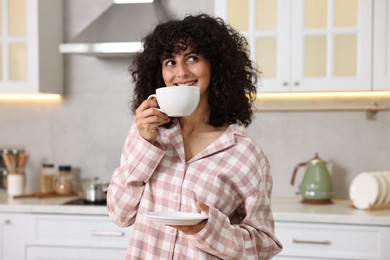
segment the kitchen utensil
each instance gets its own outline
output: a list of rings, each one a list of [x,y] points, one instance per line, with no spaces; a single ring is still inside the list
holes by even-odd
[[[97,177],[95,177],[95,178],[91,180],[91,179],[84,180],[82,183],[83,197],[86,201],[90,202],[94,202],[105,201],[106,199],[109,182],[107,181],[103,182]]]
[[[69,194],[59,194],[54,192],[52,193],[44,193],[37,192],[33,193],[26,193],[18,195],[14,195],[13,198],[15,199],[34,198],[42,199],[45,198],[55,198],[68,197],[72,197],[79,196],[79,194],[74,192]]]
[[[11,173],[14,174],[20,174],[24,175],[25,173],[25,167],[28,159],[28,155],[23,149],[19,148],[4,148],[0,149],[0,188],[7,188],[8,184],[7,185],[8,180],[7,175]]]
[[[29,156],[25,151],[20,151],[16,153],[17,163],[16,168],[17,166],[17,171],[24,173],[25,171],[25,169]]]
[[[300,194],[303,198],[302,203],[325,204],[332,203],[331,199],[333,190],[332,181],[331,177],[328,170],[326,166],[326,162],[321,159],[317,152],[313,159],[307,162],[302,162],[296,165],[293,171],[291,178],[291,185],[294,185],[295,180],[297,172],[301,167],[306,166],[306,170],[300,185]]]
[[[167,211],[165,212],[147,212],[146,211],[145,216],[149,218],[154,222],[158,224],[173,225],[195,225],[201,222],[206,219],[208,219],[208,216],[203,214],[191,212],[174,212]]]
[[[3,159],[6,166],[8,172],[16,172],[16,160],[12,152],[6,149],[4,150],[3,151]]]

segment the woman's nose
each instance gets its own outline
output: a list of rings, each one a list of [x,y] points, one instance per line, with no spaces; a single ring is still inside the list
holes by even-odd
[[[180,78],[185,78],[188,74],[188,70],[185,64],[178,63],[176,69],[177,67],[177,76]]]

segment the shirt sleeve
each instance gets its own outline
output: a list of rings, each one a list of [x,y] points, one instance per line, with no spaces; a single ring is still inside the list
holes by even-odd
[[[133,124],[126,139],[121,155],[120,166],[116,168],[111,179],[107,194],[107,206],[110,217],[115,224],[121,227],[126,227],[131,225],[134,223],[139,204],[144,190],[145,184],[147,182],[154,172],[165,153],[163,150],[147,141],[139,134],[135,124]]]
[[[222,259],[269,259],[282,250],[282,246],[276,238],[274,234],[274,222],[271,207],[270,199],[272,187],[272,178],[269,173],[269,165],[267,160],[263,157],[262,161],[266,163],[253,170],[257,171],[261,176],[257,190],[252,192],[243,202],[243,220],[236,224],[231,224],[230,218],[216,208],[210,207],[209,214],[209,218],[205,227],[198,233],[189,238],[196,246],[205,251]]]

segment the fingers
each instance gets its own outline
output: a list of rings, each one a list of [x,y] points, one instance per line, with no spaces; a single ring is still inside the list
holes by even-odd
[[[167,225],[174,228],[188,235],[193,235],[199,232],[204,228],[207,223],[208,220],[207,219],[195,225],[184,226],[178,225]],[[205,203],[201,202],[198,201],[196,204],[199,209],[204,213],[207,215],[209,214],[209,205],[208,207]]]
[[[187,235],[193,235],[201,231],[205,226],[207,222],[207,220],[205,220],[199,223],[199,224],[188,226],[173,225],[169,225],[169,226],[174,228],[182,232]]]
[[[201,211],[207,215],[209,214],[209,208],[205,203],[201,202],[197,202],[197,206]]]
[[[156,100],[152,98],[144,101],[136,110],[135,121],[138,130],[141,136],[148,141],[152,143],[154,142],[157,136],[157,128],[161,125],[166,123],[170,120],[168,116],[160,111],[156,109],[158,105]]]

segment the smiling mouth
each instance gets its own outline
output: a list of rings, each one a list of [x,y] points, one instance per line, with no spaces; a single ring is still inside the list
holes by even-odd
[[[185,82],[175,83],[175,86],[195,86],[197,82],[197,80],[189,82]]]

